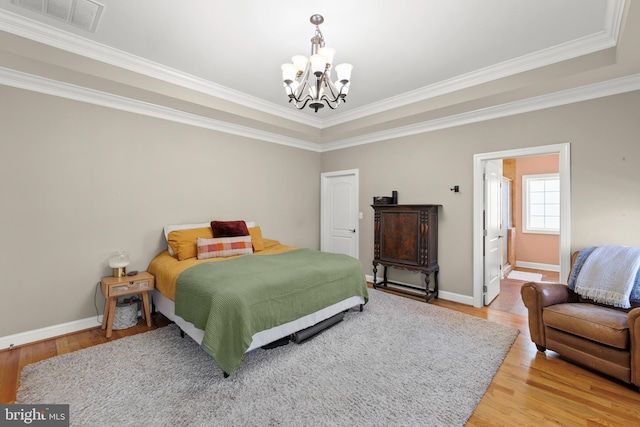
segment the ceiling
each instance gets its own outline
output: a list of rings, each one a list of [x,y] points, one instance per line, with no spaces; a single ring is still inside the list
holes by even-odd
[[[619,0],[357,0],[327,0],[317,3],[289,0],[262,1],[252,0],[129,1],[105,0],[0,0],[0,66],[23,72],[188,113],[238,128],[251,129],[287,141],[300,141],[313,144],[347,144],[367,135],[378,134],[506,105],[639,73],[637,54],[620,55],[619,49],[627,28],[631,28],[629,1]],[[311,14],[320,13],[326,20],[321,26],[327,45],[336,49],[335,63],[348,62],[354,66],[348,100],[336,110],[297,110],[288,102],[282,84],[280,66],[296,54],[308,54],[315,28],[309,21]],[[84,9],[79,21],[72,23],[33,10],[44,7],[63,16],[70,4]],[[637,31],[632,30],[628,53],[637,50]],[[98,16],[91,15],[97,3],[104,6]],[[88,22],[95,17],[95,28]]]

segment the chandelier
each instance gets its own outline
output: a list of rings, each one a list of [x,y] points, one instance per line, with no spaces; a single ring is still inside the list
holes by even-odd
[[[325,47],[325,41],[319,27],[325,20],[320,14],[313,14],[309,21],[316,26],[315,34],[311,39],[311,54],[308,58],[303,55],[296,55],[292,57],[293,64],[289,63],[282,65],[283,80],[286,93],[289,98],[289,102],[294,104],[299,109],[303,109],[307,104],[316,112],[326,105],[333,109],[337,108],[345,100],[350,84],[350,76],[353,65],[345,63],[332,67],[335,50],[329,47]],[[331,76],[332,68],[336,68],[337,80],[332,81]]]

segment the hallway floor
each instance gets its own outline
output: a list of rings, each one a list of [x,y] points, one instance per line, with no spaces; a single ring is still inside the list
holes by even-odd
[[[503,311],[524,316],[528,315],[527,310],[522,301],[520,293],[521,286],[528,281],[509,279],[505,277],[500,284],[500,293],[489,306],[492,309]],[[559,273],[557,272],[516,267],[514,270],[517,271],[542,274],[542,281],[547,282],[557,282],[559,279]]]

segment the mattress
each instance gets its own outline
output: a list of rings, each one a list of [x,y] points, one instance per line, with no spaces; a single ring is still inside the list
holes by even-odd
[[[238,368],[245,353],[315,325],[353,307],[364,305],[367,301],[366,281],[359,261],[349,256],[287,246],[275,241],[265,239],[264,249],[251,254],[221,258],[203,259],[191,258],[180,260],[164,251],[156,256],[149,265],[148,271],[155,276],[156,288],[153,293],[154,308],[174,322],[214,358],[223,371],[229,373]]]
[[[288,323],[259,332],[253,335],[251,344],[247,350],[248,352],[288,336],[294,333],[312,326],[341,312],[346,311],[354,307],[365,304],[364,298],[360,296],[353,296],[323,309]],[[152,296],[155,309],[169,319],[174,322],[189,336],[197,343],[201,345],[204,335],[204,331],[195,327],[192,323],[186,321],[175,313],[175,302],[165,296],[158,290],[154,289]]]

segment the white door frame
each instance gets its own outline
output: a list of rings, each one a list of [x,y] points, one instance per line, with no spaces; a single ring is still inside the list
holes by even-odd
[[[560,281],[565,283],[569,274],[571,253],[571,226],[570,222],[571,214],[570,209],[571,205],[570,182],[570,143],[565,143],[477,154],[474,155],[473,187],[474,191],[473,208],[473,305],[478,308],[483,307],[483,271],[484,267],[483,252],[483,208],[484,186],[483,177],[484,163],[490,160],[538,155],[559,154],[559,170],[561,195],[560,208]]]
[[[356,183],[355,187],[354,196],[356,205],[354,221],[355,229],[354,238],[356,242],[354,258],[359,259],[359,235],[360,231],[359,222],[359,169],[351,169],[349,170],[336,171],[321,173],[321,234],[320,238],[321,250],[325,250],[327,246],[328,231],[327,230],[327,219],[324,210],[326,203],[325,199],[326,195],[328,179],[336,176],[353,175]]]

